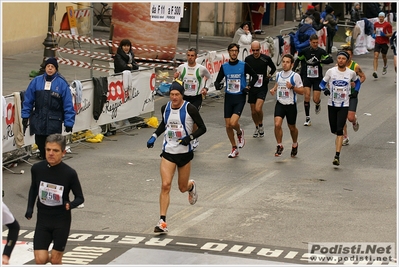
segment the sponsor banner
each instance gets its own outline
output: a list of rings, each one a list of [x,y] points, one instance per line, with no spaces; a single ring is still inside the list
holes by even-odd
[[[118,75],[108,76],[108,91],[107,100],[104,105],[102,113],[98,121],[94,121],[93,113],[94,86],[92,80],[88,80],[82,81],[82,100],[80,104],[76,103],[76,96],[73,96],[74,107],[76,114],[73,130],[75,132],[86,130],[98,129],[102,125],[142,115],[154,111],[154,101],[156,76],[153,69],[145,69],[139,71],[129,72],[124,75],[120,74]],[[6,102],[6,115],[2,124],[2,146],[3,152],[8,152],[19,148],[15,145],[13,128],[15,117],[15,112],[14,95],[5,96]],[[30,130],[28,126],[24,140],[24,146],[29,146],[35,144],[34,136],[29,135]],[[68,135],[64,131],[63,134]]]

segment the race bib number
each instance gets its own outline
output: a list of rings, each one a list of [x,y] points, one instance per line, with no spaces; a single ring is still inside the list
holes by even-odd
[[[168,124],[167,127],[167,136],[170,142],[171,141],[176,141],[177,143],[177,140],[183,137],[183,126],[181,125]]]
[[[288,90],[286,86],[278,86],[277,89],[278,94],[278,98],[283,99],[285,99],[289,97],[289,88]]]
[[[49,206],[59,206],[63,204],[62,197],[64,189],[64,186],[49,183],[41,181],[39,188],[39,199],[42,204]]]
[[[258,79],[254,86],[255,87],[261,87],[263,83],[263,74],[258,74]]]
[[[319,77],[319,71],[318,66],[307,66],[307,77],[310,78],[315,78]]]
[[[240,83],[240,79],[228,79],[227,82],[227,91],[234,93],[236,93],[240,92],[240,87],[241,89]]]
[[[344,87],[335,87],[333,93],[333,100],[336,101],[344,101],[346,98],[347,92]]]
[[[197,81],[193,80],[185,80],[184,85],[186,91],[196,92],[198,87],[198,85]]]

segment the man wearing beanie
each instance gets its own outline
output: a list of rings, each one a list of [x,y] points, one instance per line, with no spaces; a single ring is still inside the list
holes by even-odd
[[[168,232],[166,220],[166,216],[170,200],[170,193],[172,182],[176,168],[178,172],[178,182],[180,193],[188,192],[188,200],[191,205],[195,204],[198,197],[196,189],[196,184],[194,180],[189,180],[190,176],[191,162],[194,156],[192,140],[198,138],[206,132],[206,127],[197,108],[192,104],[183,100],[184,88],[182,81],[176,80],[171,84],[170,91],[170,101],[161,107],[162,121],[147,143],[147,148],[152,148],[158,136],[163,135],[163,143],[162,148],[160,169],[161,177],[161,191],[159,199],[160,205],[160,218],[153,232],[160,233],[164,233]],[[197,130],[193,131],[194,124],[198,126]]]
[[[69,85],[65,78],[58,73],[58,61],[54,58],[50,58],[45,61],[45,73],[34,78],[30,83],[24,95],[24,100],[21,115],[23,121],[24,133],[29,125],[31,135],[35,135],[35,142],[40,152],[40,158],[45,160],[45,139],[51,134],[58,133],[62,133],[62,123],[64,123],[66,132],[71,132],[75,121],[75,111],[73,107],[72,97],[70,92]]]
[[[388,45],[390,41],[390,37],[392,36],[392,26],[389,22],[385,21],[385,12],[380,12],[378,16],[378,21],[374,23],[374,33],[373,37],[375,38],[374,57],[373,66],[374,70],[373,75],[374,78],[378,78],[377,73],[379,55],[381,52],[384,65],[382,71],[382,75],[385,75],[387,72],[387,59]]]
[[[335,142],[336,150],[335,156],[333,161],[333,165],[340,166],[340,153],[343,142],[343,130],[346,123],[349,108],[350,98],[356,98],[360,87],[360,81],[356,74],[356,72],[347,67],[347,62],[350,58],[349,54],[343,50],[337,53],[337,66],[328,69],[319,86],[326,96],[329,96],[328,103],[328,115],[331,133],[335,134],[336,138]],[[353,92],[351,92],[351,82],[354,82],[355,86]]]

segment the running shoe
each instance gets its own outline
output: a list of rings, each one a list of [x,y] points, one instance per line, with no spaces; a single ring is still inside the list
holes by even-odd
[[[157,225],[155,226],[154,231],[156,233],[166,233],[168,232],[167,223],[162,220],[164,219],[160,219]]]
[[[359,129],[359,124],[357,120],[356,119],[356,123],[351,125],[353,126],[353,129],[356,133]]]
[[[384,66],[383,68],[382,75],[385,75],[387,72],[387,66]]]
[[[295,157],[297,155],[298,149],[298,143],[296,147],[293,147],[292,145],[291,156],[291,157]]]
[[[238,148],[233,148],[231,153],[228,154],[228,158],[234,158],[238,156],[239,154]]]
[[[311,126],[311,122],[310,117],[306,117],[306,122],[305,120],[304,126]]]
[[[243,129],[240,129],[241,133],[239,136],[237,133],[238,143],[238,148],[243,148],[245,144],[244,133]]]
[[[282,145],[277,145],[277,149],[275,153],[276,158],[277,157],[280,157],[284,149]]]
[[[348,137],[344,137],[342,145],[345,146],[349,145],[349,138]]]
[[[199,141],[198,138],[195,138],[193,141],[193,151],[195,151],[199,145]]]
[[[198,195],[196,189],[196,184],[194,180],[191,180],[193,184],[193,187],[191,191],[189,191],[189,194],[188,199],[190,204],[193,205],[195,204],[198,198]]]
[[[321,109],[320,101],[318,105],[317,103],[315,106],[315,113],[318,114],[320,113]]]
[[[261,126],[259,128],[259,137],[264,137],[264,128],[265,127]]]
[[[374,78],[378,78],[378,76],[376,72],[374,71],[372,75],[373,75]]]
[[[339,157],[335,156],[333,161],[333,165],[339,166],[340,164]]]
[[[259,130],[260,129],[256,128],[253,134],[253,137],[256,138],[259,136]]]

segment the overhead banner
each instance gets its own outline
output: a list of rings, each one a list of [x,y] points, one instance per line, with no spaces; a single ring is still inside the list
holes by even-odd
[[[180,20],[183,16],[184,10],[184,4],[183,2],[169,3],[160,3],[154,2],[156,3],[151,3],[150,13],[151,19],[151,21],[161,21],[176,22],[180,22]]]

